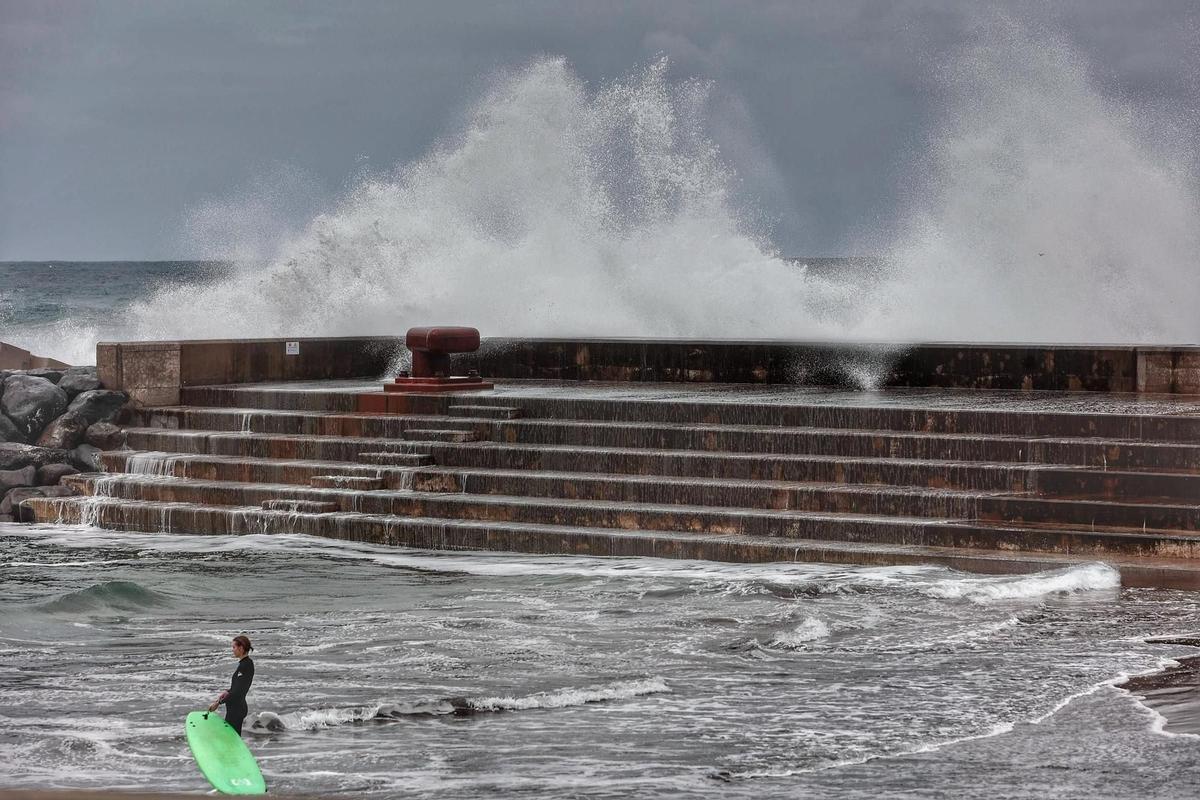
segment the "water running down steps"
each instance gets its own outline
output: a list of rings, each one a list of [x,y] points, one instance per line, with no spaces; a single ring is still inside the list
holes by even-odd
[[[486,396],[440,398],[441,414],[383,415],[337,413],[353,383],[185,389],[186,406],[144,409],[127,434],[131,452],[105,453],[106,475],[71,479],[89,498],[34,503],[40,520],[91,521],[105,527],[214,533],[294,532],[441,549],[478,548],[570,553],[674,555],[739,561],[816,560],[852,563],[945,563],[985,571],[1027,571],[1107,557],[1122,562],[1126,583],[1173,584],[1195,581],[1194,555],[1200,554],[1200,511],[1193,494],[1200,477],[1200,416],[1189,400],[1172,400],[1169,424],[1141,425],[1139,416],[1162,410],[1112,399],[1104,412],[1075,413],[1070,396],[1025,398],[1034,411],[1021,411],[1020,396],[962,392],[881,393],[874,404],[855,393],[786,389],[741,403],[736,395],[641,386],[584,390],[513,382]],[[472,415],[488,406],[502,413]]]

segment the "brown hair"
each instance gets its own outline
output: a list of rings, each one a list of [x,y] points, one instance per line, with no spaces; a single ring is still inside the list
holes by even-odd
[[[233,643],[241,647],[245,652],[249,652],[253,650],[253,647],[249,639],[246,635],[239,635],[233,638]]]

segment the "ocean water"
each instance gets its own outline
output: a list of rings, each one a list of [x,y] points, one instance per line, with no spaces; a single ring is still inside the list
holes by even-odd
[[[233,266],[227,262],[205,261],[123,261],[95,262],[39,261],[35,262],[0,262],[0,341],[28,349],[37,355],[65,358],[72,364],[94,364],[94,344],[108,332],[118,338],[122,332],[120,321],[130,308],[169,286],[187,285],[200,286],[219,280]],[[86,342],[79,340],[80,336],[91,336],[97,334]]]
[[[257,668],[246,737],[274,791],[378,797],[993,797],[1191,798],[1200,786],[1200,735],[1164,732],[1162,718],[1113,684],[1123,676],[1156,670],[1193,649],[1145,642],[1149,636],[1195,632],[1200,599],[1182,591],[1122,589],[1115,572],[1099,564],[1028,576],[977,576],[934,567],[850,568],[811,564],[739,565],[678,561],[427,552],[285,536],[202,537],[8,525],[0,534],[0,786],[205,790],[185,745],[181,720],[226,687],[233,665],[227,642],[239,632],[252,636]]]

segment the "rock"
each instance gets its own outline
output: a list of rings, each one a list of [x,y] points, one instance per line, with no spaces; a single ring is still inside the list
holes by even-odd
[[[94,367],[82,367],[69,369],[56,384],[72,399],[80,393],[92,390],[99,389],[101,385]]]
[[[35,486],[37,468],[31,464],[18,469],[8,470],[0,470],[0,494],[14,488]]]
[[[128,398],[124,392],[96,389],[83,392],[72,400],[67,411],[76,414],[86,421],[88,426],[100,422],[113,422]]]
[[[27,441],[23,432],[4,414],[0,413],[0,442],[18,442],[23,443]]]
[[[3,386],[3,394],[0,398],[0,410],[29,438],[35,438],[47,424],[67,410],[68,400],[66,393],[45,378],[15,373],[6,379]],[[99,417],[89,422],[99,421]]]
[[[21,502],[26,499],[43,496],[43,490],[40,488],[26,487],[14,488],[8,491],[0,502],[0,514],[9,514],[18,520],[22,520],[22,515],[19,508]]]
[[[101,451],[97,448],[88,444],[82,444],[70,452],[69,462],[84,471],[98,471],[102,469],[99,456]]]
[[[34,368],[32,369],[22,370],[19,374],[43,378],[57,385],[65,373],[63,369],[43,368]]]
[[[75,496],[79,495],[79,492],[71,486],[63,485],[57,485],[53,486],[37,487],[41,493],[41,496],[49,498]]]
[[[40,486],[54,486],[58,485],[63,477],[74,474],[78,474],[79,470],[68,464],[48,464],[36,470],[35,481],[35,485]]]
[[[0,443],[0,469],[17,469],[30,464],[40,467],[50,463],[59,463],[68,461],[71,457],[68,451],[40,447],[18,443]]]
[[[125,446],[126,434],[122,429],[108,422],[100,422],[90,426],[87,430],[85,436],[85,442],[102,450],[116,450]]]
[[[50,423],[35,443],[39,446],[44,447],[70,450],[82,443],[89,426],[86,420],[79,414],[69,411]]]
[[[14,521],[14,517],[10,514],[0,514],[0,523],[10,523]]]

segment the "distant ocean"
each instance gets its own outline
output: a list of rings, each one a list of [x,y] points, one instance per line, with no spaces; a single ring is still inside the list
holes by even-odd
[[[6,341],[10,332],[67,319],[89,322],[99,321],[108,313],[145,297],[163,284],[178,282],[208,282],[220,276],[230,266],[227,262],[207,261],[112,261],[92,262],[70,261],[18,261],[0,263],[0,341]]]

